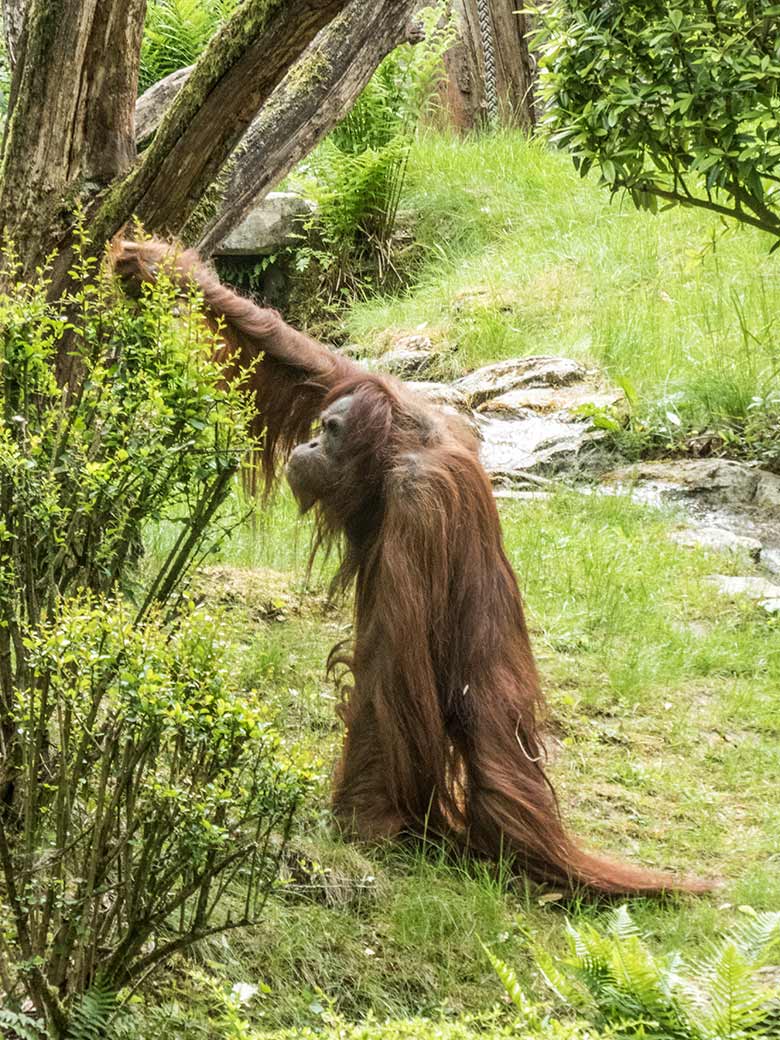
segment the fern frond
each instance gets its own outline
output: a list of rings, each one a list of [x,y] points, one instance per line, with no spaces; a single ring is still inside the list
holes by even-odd
[[[710,957],[696,965],[698,975],[701,981],[701,993],[698,1002],[698,1032],[706,1040],[737,1040],[748,1035],[766,1018],[769,993],[758,982],[754,964],[743,952],[734,941],[727,940],[720,945]]]
[[[493,954],[483,942],[483,948],[508,997],[520,1013],[525,1024],[532,1025],[538,1022],[538,1012],[534,1005],[528,998],[522,988],[515,972],[508,964]]]
[[[102,980],[98,979],[80,1000],[70,1019],[66,1040],[104,1040],[113,1017],[117,1010],[117,996],[115,991],[107,986]]]
[[[0,1036],[4,1037],[10,1033],[21,1040],[44,1040],[46,1034],[42,1023],[25,1014],[0,1008]]]
[[[755,912],[735,927],[731,934],[731,938],[745,954],[754,962],[759,962],[772,955],[776,950],[780,952],[780,912],[770,912]]]
[[[641,935],[640,930],[631,917],[628,908],[626,904],[622,904],[609,914],[607,922],[607,931],[618,939],[622,940]]]

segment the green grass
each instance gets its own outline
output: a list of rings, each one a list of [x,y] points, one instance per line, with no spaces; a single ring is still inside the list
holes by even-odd
[[[678,518],[627,499],[562,490],[549,499],[501,506],[507,550],[524,592],[533,641],[550,705],[551,770],[567,820],[588,845],[634,861],[724,879],[723,891],[708,899],[632,900],[632,914],[656,951],[702,952],[748,908],[780,909],[780,624],[746,601],[725,601],[705,579],[711,572],[751,573],[749,560],[681,548],[666,537]],[[247,695],[268,701],[290,743],[303,745],[318,763],[315,791],[300,813],[289,859],[289,883],[272,900],[259,927],[205,944],[195,961],[181,959],[137,999],[134,1036],[245,1040],[322,1035],[358,1040],[537,1036],[517,1024],[481,944],[513,966],[523,987],[551,1016],[538,1036],[572,1040],[592,1036],[567,1020],[531,961],[530,939],[556,955],[565,949],[565,910],[499,869],[450,861],[435,850],[345,846],[329,829],[329,776],[341,742],[333,689],[323,674],[328,648],[349,634],[349,605],[329,605],[324,597],[332,561],[307,575],[308,528],[284,496],[252,525],[239,525],[214,555],[198,586],[223,624],[236,680]],[[692,427],[743,417],[752,398],[774,390],[778,357],[773,344],[780,284],[767,239],[742,229],[722,235],[718,222],[691,213],[641,214],[574,175],[567,160],[511,134],[461,140],[431,134],[414,148],[404,203],[426,255],[404,296],[354,304],[346,318],[351,337],[373,350],[420,325],[452,353],[442,368],[452,373],[516,354],[555,353],[575,355],[634,387],[645,418],[675,410]],[[229,995],[239,981],[259,989],[240,1009]],[[570,906],[576,920],[601,917],[603,907]],[[158,530],[149,541],[155,554],[170,544],[171,530]]]
[[[720,221],[703,213],[676,209],[657,215],[639,212],[623,197],[612,198],[591,178],[579,179],[568,158],[514,133],[460,139],[449,135],[425,134],[412,150],[403,204],[425,258],[404,296],[355,303],[346,317],[350,337],[371,351],[381,349],[395,335],[422,326],[438,345],[452,353],[442,368],[454,374],[491,361],[538,353],[566,354],[598,366],[613,380],[627,383],[639,397],[639,416],[658,424],[671,409],[688,428],[742,424],[755,397],[763,399],[780,389],[777,326],[780,309],[780,267],[769,254],[772,238],[739,226],[726,232]]]
[[[780,778],[780,626],[747,602],[724,602],[704,579],[712,571],[749,571],[749,562],[681,548],[666,537],[676,518],[618,496],[598,497],[563,490],[552,499],[503,507],[507,550],[524,589],[533,640],[550,703],[551,767],[567,820],[589,845],[631,860],[724,879],[724,890],[711,899],[633,900],[631,912],[656,949],[695,952],[739,918],[739,907],[780,908],[780,805],[776,797]],[[202,950],[200,967],[182,960],[146,999],[145,1027],[150,1038],[164,1028],[177,1037],[239,1037],[224,1010],[233,984],[243,981],[262,988],[241,1011],[250,1038],[265,1031],[319,1029],[333,1015],[341,1016],[333,1036],[370,1016],[395,1023],[354,1037],[403,1037],[415,1016],[444,1020],[455,1038],[503,1030],[512,1017],[480,943],[486,944],[517,970],[521,983],[535,1000],[552,1000],[530,962],[529,936],[554,953],[564,951],[563,909],[493,868],[450,862],[435,850],[371,849],[345,845],[330,832],[327,804],[330,772],[342,737],[334,712],[334,692],[323,676],[328,648],[348,633],[349,608],[328,606],[324,597],[325,573],[305,581],[305,551],[284,555],[296,539],[288,504],[283,502],[251,537],[246,531],[233,547],[236,564],[222,558],[204,580],[203,591],[223,613],[235,673],[244,690],[271,703],[289,742],[305,746],[318,762],[316,791],[300,815],[290,858],[291,883],[272,901],[259,927],[212,942]],[[503,1009],[489,1027],[468,1025],[468,1016],[492,1015],[497,1006]],[[585,905],[572,908],[576,917],[597,917],[604,911]]]

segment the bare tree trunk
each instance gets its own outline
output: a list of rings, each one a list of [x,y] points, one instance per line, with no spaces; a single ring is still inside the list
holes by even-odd
[[[254,203],[277,184],[300,159],[311,151],[346,114],[382,59],[408,36],[408,19],[419,4],[417,0],[352,0],[348,7],[321,32],[310,49],[291,70],[243,139],[239,154],[233,159],[224,181],[222,202],[217,215],[201,233],[197,248],[209,255],[241,221]]]
[[[454,6],[459,22],[459,42],[444,56],[448,74],[446,85],[446,105],[456,126],[465,130],[487,125],[518,126],[529,130],[535,123],[535,67],[526,36],[530,29],[529,17],[517,8],[523,7],[514,0],[455,0]]]
[[[150,145],[138,159],[135,121],[138,68],[146,0],[27,0],[29,6],[18,48],[0,184],[0,231],[14,243],[28,277],[54,248],[59,252],[51,291],[56,294],[67,284],[68,252],[76,204],[81,203],[96,251],[134,216],[151,232],[179,234],[222,169],[228,177],[228,207],[219,226],[224,232],[239,221],[253,197],[269,188],[344,115],[382,57],[402,38],[416,0],[243,0],[193,68],[175,73],[138,102],[140,135]],[[253,130],[233,167],[225,166],[254,119]],[[329,27],[305,58],[300,58],[324,27]],[[26,0],[2,0],[19,12]]]
[[[27,4],[27,0],[2,0],[2,13],[6,50],[11,71],[13,72],[17,62],[18,53],[23,27]]]
[[[13,79],[0,186],[0,227],[6,237],[14,241],[25,271],[31,272],[70,226],[73,205],[85,183],[105,184],[126,172],[135,155],[134,112],[141,38],[147,0],[31,0]]]
[[[347,5],[347,0],[245,0],[206,49],[163,120],[153,141],[130,176],[106,197],[92,224],[97,242],[107,239],[134,214],[149,231],[160,233],[177,232],[185,223],[258,112],[291,66],[319,31]]]

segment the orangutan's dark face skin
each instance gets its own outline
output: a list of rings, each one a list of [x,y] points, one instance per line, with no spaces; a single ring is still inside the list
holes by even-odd
[[[338,477],[343,471],[346,452],[348,418],[353,399],[350,394],[337,400],[322,413],[319,432],[314,439],[297,447],[292,453],[287,468],[287,480],[303,512],[319,501],[327,497],[329,490],[333,489]]]

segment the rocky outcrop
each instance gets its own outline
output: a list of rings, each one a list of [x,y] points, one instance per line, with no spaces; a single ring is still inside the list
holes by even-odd
[[[291,192],[270,192],[259,204],[252,208],[241,222],[214,251],[215,255],[234,256],[272,255],[282,247],[299,243],[303,223],[317,209],[313,202]]]
[[[550,356],[534,356],[514,359],[485,366],[457,380],[453,385],[468,398],[472,406],[476,408],[485,402],[506,393],[523,388],[541,388],[560,387],[583,381],[587,374],[584,368],[574,360]]]
[[[692,498],[702,502],[723,505],[749,505],[780,514],[780,477],[751,465],[726,459],[689,459],[643,463],[613,471],[604,478],[605,482],[617,485],[649,485],[656,489],[661,498]]]

